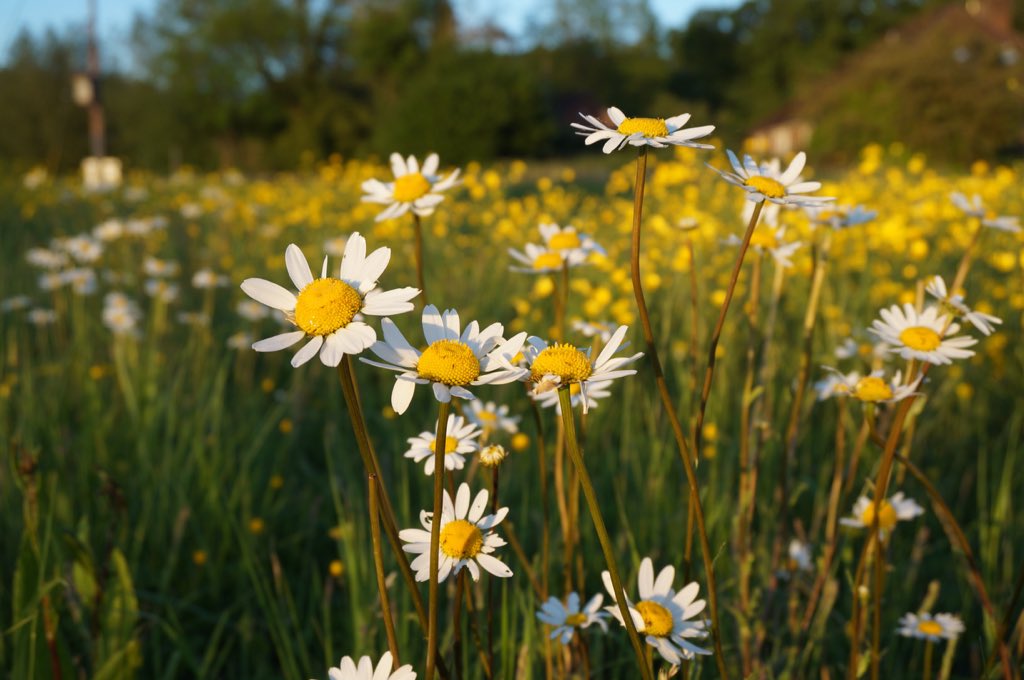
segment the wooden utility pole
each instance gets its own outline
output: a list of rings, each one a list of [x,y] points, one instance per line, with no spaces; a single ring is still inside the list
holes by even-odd
[[[100,93],[100,66],[96,34],[96,0],[88,0],[89,8],[89,16],[87,32],[87,74],[92,84],[92,95],[91,100],[88,104],[88,125],[91,156],[98,158],[106,156],[105,123],[104,113]]]

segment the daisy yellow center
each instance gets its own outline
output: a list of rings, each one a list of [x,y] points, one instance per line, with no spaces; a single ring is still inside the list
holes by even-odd
[[[637,611],[641,614],[644,624],[644,628],[643,633],[657,637],[666,637],[673,631],[673,619],[671,613],[662,605],[649,600],[645,600],[639,602],[636,606]]]
[[[555,375],[561,378],[562,383],[576,383],[586,380],[592,373],[592,367],[586,354],[570,344],[556,343],[541,351],[534,360],[531,367],[531,376],[533,380],[540,380],[546,375]]]
[[[760,247],[766,249],[776,249],[779,245],[778,239],[775,232],[769,229],[757,229],[752,236],[750,242],[750,246]]]
[[[309,335],[328,335],[350,323],[362,307],[363,300],[359,293],[345,282],[332,278],[321,278],[315,280],[303,288],[297,297],[294,315],[295,324]]]
[[[565,620],[565,624],[571,626],[579,626],[586,622],[587,618],[586,614],[580,613],[575,613],[567,616]]]
[[[927,352],[937,349],[941,343],[941,338],[937,332],[931,328],[920,326],[914,326],[907,328],[900,333],[899,338],[902,343],[907,347],[914,350]]]
[[[921,620],[918,625],[918,631],[926,635],[940,636],[943,632],[943,626],[934,620]]]
[[[497,419],[497,415],[489,411],[481,411],[476,414],[477,419],[487,424],[494,423]]]
[[[746,180],[745,184],[768,198],[783,198],[786,194],[785,187],[777,180],[759,175],[755,175],[750,177]]]
[[[444,451],[445,455],[455,453],[459,443],[455,437],[447,436],[445,444]],[[435,443],[437,442],[432,440],[429,447],[432,452],[436,452]]]
[[[544,252],[537,256],[533,262],[533,267],[535,270],[556,269],[561,268],[562,264],[562,257],[560,253],[556,252]]]
[[[893,392],[891,387],[880,378],[876,376],[867,376],[859,380],[856,385],[853,392],[855,398],[867,402],[874,402],[883,401],[893,398]]]
[[[420,377],[436,382],[451,386],[460,386],[469,384],[480,376],[480,363],[469,346],[457,340],[443,339],[433,343],[424,350],[417,364],[417,371]]]
[[[879,530],[888,532],[894,528],[897,522],[897,515],[893,506],[887,501],[883,500],[881,503],[878,521],[878,526]],[[867,527],[873,526],[875,519],[874,509],[875,505],[873,501],[867,505],[861,516],[861,522]]]
[[[429,192],[431,188],[430,182],[420,173],[410,173],[396,178],[393,191],[393,196],[396,201],[405,203],[412,202],[420,198]]]
[[[562,250],[578,248],[582,245],[577,233],[573,230],[564,230],[552,236],[548,243],[548,247],[554,250]]]
[[[446,555],[454,559],[467,559],[475,557],[481,551],[483,544],[483,538],[479,529],[469,521],[460,519],[449,522],[440,530],[440,549]]]
[[[664,119],[656,118],[627,118],[618,125],[617,130],[620,133],[627,136],[639,133],[646,138],[650,138],[667,136],[669,133]]]

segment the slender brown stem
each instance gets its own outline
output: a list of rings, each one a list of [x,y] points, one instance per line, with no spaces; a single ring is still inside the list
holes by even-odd
[[[932,674],[932,661],[934,644],[929,638],[926,642],[924,657],[923,679],[926,680],[931,680]]]
[[[447,437],[447,422],[450,410],[450,402],[439,402],[434,451],[434,472],[433,513],[431,521],[428,598],[428,647],[425,668],[425,680],[433,680],[437,657],[439,605],[439,595],[438,572],[441,516],[445,465],[444,466],[445,444]]]
[[[463,677],[462,660],[462,637],[461,614],[463,597],[466,586],[465,581],[466,571],[462,570],[457,576],[455,596],[453,604],[453,641],[452,645],[453,651],[453,666],[452,671],[454,680],[459,680]]]
[[[494,608],[493,593],[494,579],[488,578],[487,591],[488,604],[487,619],[487,653],[490,664],[493,668],[494,652],[494,635],[493,616]],[[499,506],[498,502],[499,480],[499,467],[495,466],[492,470],[491,491],[491,514],[497,514]]]
[[[1013,615],[1019,604],[1022,593],[1024,593],[1024,562],[1020,567],[1013,594],[1005,609],[1004,614],[997,630],[996,637],[992,650],[988,655],[982,677],[986,677],[997,655],[999,645],[1003,644],[1013,620]]]
[[[883,588],[883,578],[886,561],[884,541],[881,541],[874,562],[872,593],[873,604],[872,615],[871,670],[872,680],[879,680],[880,664],[881,609],[881,595]],[[877,530],[878,519],[874,519],[872,530]]]
[[[701,393],[694,438],[694,455],[699,459],[702,441],[702,433],[707,403],[712,385],[718,345],[727,313],[733,297],[744,258],[761,213],[763,206],[763,201],[756,204],[740,246],[740,249],[734,264],[726,292],[726,297],[720,309],[719,316],[709,341],[707,365]]]
[[[379,521],[378,486],[379,481],[376,475],[371,473],[368,477],[368,491],[370,511],[370,523],[372,544],[379,596],[388,644],[395,666],[401,666],[396,633],[391,613],[390,601],[388,596],[384,566]]]
[[[413,213],[414,225],[414,235],[415,239],[414,252],[417,276],[418,286],[420,290],[420,299],[425,307],[429,303],[428,300],[424,271],[423,242],[421,220],[419,215]]]
[[[558,389],[558,393],[562,419],[566,435],[566,448],[578,473],[584,495],[605,559],[615,593],[615,599],[639,664],[643,678],[647,680],[653,680],[652,672],[645,660],[643,647],[633,622],[632,616],[623,595],[621,580],[608,533],[601,514],[599,503],[579,449],[576,437],[569,385],[565,384]]]
[[[339,379],[357,443],[357,447],[363,462],[366,473],[376,475],[379,483],[382,478],[378,461],[370,440],[362,411],[350,356],[346,355],[345,359],[339,364]],[[378,487],[381,513],[386,535],[409,591],[422,629],[426,634],[428,627],[427,612],[399,536],[395,516],[386,487],[380,483]],[[447,668],[440,659],[437,668],[443,679],[448,677]]]
[[[949,295],[955,295],[957,290],[961,287],[965,280],[970,267],[973,254],[980,240],[984,227],[980,218],[976,218],[977,224],[973,235],[962,257],[951,285],[948,290]]]
[[[997,626],[998,622],[995,611],[983,582],[978,564],[966,536],[939,492],[920,469],[904,456],[896,454],[896,457],[925,489],[952,545],[958,547],[966,560],[971,582],[978,594],[979,600],[986,615],[993,626]],[[1004,680],[1012,680],[1013,674],[1009,652],[1002,635],[997,635],[995,643],[997,652],[1002,664]],[[1014,597],[1019,596],[1022,580],[1018,579],[1018,592]],[[993,654],[989,658],[993,658],[997,655]]]
[[[712,557],[694,466],[694,457],[690,451],[670,393],[658,355],[641,281],[639,256],[641,241],[642,212],[646,169],[646,147],[640,147],[636,167],[631,248],[631,279],[646,346],[663,408],[670,422],[690,489],[691,502],[698,535],[700,539],[703,561],[707,582],[712,623],[711,629],[715,652],[715,659],[721,680],[728,680],[729,676],[721,643],[717,589]],[[759,203],[750,226],[755,224],[761,207]],[[751,233],[747,233],[744,243],[744,252],[749,242]],[[699,415],[697,427],[698,437],[703,418]],[[735,286],[735,277],[731,287]]]

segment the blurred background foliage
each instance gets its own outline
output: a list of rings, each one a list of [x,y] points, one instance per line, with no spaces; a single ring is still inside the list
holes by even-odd
[[[1024,39],[1020,35],[1024,12],[1010,0],[835,0],[750,0],[735,8],[698,11],[684,28],[661,27],[647,0],[558,0],[525,40],[514,41],[496,25],[461,26],[448,0],[162,0],[153,14],[136,17],[131,68],[107,69],[103,83],[112,152],[135,166],[165,171],[181,164],[263,170],[296,168],[335,153],[355,155],[437,151],[449,162],[517,157],[547,157],[578,153],[578,142],[564,131],[578,113],[615,105],[638,115],[667,115],[689,110],[697,122],[711,121],[733,145],[757,127],[796,114],[814,121],[813,149],[826,150],[836,162],[849,161],[866,142],[901,142],[941,163],[1019,156],[1024,145]],[[84,63],[84,37],[81,30],[39,35],[24,32],[15,40],[0,75],[6,105],[0,111],[0,158],[19,169],[41,163],[53,172],[73,168],[86,151],[85,116],[71,103],[69,79]],[[983,5],[993,5],[1009,15],[1009,25],[996,32],[956,17]]]

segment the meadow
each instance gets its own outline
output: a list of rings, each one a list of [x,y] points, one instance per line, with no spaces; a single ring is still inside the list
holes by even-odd
[[[1020,608],[1024,536],[1020,458],[1024,428],[1024,236],[986,227],[951,201],[951,192],[975,195],[998,216],[1024,215],[1023,169],[978,163],[958,171],[936,168],[898,146],[865,148],[853,167],[804,172],[841,206],[863,206],[872,219],[839,230],[795,208],[770,216],[785,231],[756,227],[722,331],[703,424],[698,417],[712,331],[726,297],[746,224],[744,192],[704,166],[729,167],[720,143],[717,150],[652,149],[648,155],[640,269],[667,388],[690,447],[702,429],[695,468],[709,552],[699,542],[687,474],[658,391],[631,284],[630,243],[634,212],[634,153],[585,156],[574,162],[469,164],[423,224],[422,280],[430,303],[486,325],[599,350],[619,324],[630,327],[617,356],[645,353],[603,391],[574,425],[628,595],[634,598],[643,559],[674,568],[674,589],[695,580],[701,599],[709,599],[708,561],[714,565],[718,625],[711,637],[711,606],[692,616],[692,642],[710,651],[673,668],[682,677],[805,677],[1015,677],[1024,655]],[[393,409],[395,374],[355,360],[340,372],[315,358],[293,369],[294,350],[254,353],[251,343],[290,330],[282,315],[246,297],[241,282],[258,276],[291,289],[284,252],[296,243],[316,273],[325,256],[333,273],[357,231],[372,249],[392,248],[382,288],[419,287],[412,215],[377,221],[382,206],[362,201],[364,181],[392,178],[386,163],[334,158],[300,172],[261,177],[182,170],[170,176],[130,175],[121,189],[89,194],[70,178],[0,179],[0,339],[0,668],[7,678],[321,678],[345,656],[378,658],[390,648],[375,567],[368,485],[345,379],[351,374],[399,530],[419,526],[420,511],[432,509],[434,477],[404,455],[411,439],[438,426],[438,403],[428,386],[417,387],[407,410]],[[601,583],[606,564],[552,392],[531,397],[534,381],[471,387],[478,398],[507,406],[516,423],[483,434],[509,454],[492,469],[473,451],[451,478],[496,493],[509,514],[493,530],[507,542],[494,552],[512,577],[449,578],[440,585],[438,647],[447,678],[642,677],[625,630],[612,615],[557,640],[537,615],[547,597],[610,595]],[[874,347],[879,338],[866,331],[884,307],[934,303],[924,288],[936,274],[952,282],[961,267],[966,304],[1003,321],[987,337],[963,321],[961,333],[977,337],[974,356],[930,369]],[[380,548],[396,647],[422,678],[427,636],[387,541]],[[548,224],[573,225],[604,249],[547,272],[512,258]],[[915,398],[884,403],[857,398],[859,376],[840,389],[825,365],[864,376],[883,367],[920,376]],[[869,498],[884,461],[894,462],[887,498],[900,491],[921,510],[892,520],[877,506],[874,522],[889,535],[876,541],[858,497]],[[964,632],[930,642],[897,634],[902,616],[930,612],[959,616]],[[421,296],[412,312],[390,315],[414,348],[423,346]],[[647,663],[666,675],[673,665],[647,647]],[[454,399],[453,411],[468,416],[469,401]]]

